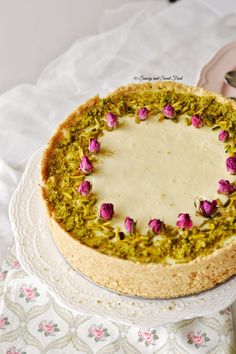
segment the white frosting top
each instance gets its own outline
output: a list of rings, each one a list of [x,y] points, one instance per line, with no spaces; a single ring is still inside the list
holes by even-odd
[[[151,117],[137,125],[133,118],[120,118],[120,126],[111,132],[104,131],[104,136],[100,139],[102,148],[111,151],[112,155],[104,158],[97,164],[94,173],[88,177],[92,184],[92,188],[98,197],[98,207],[103,203],[113,203],[115,214],[113,220],[114,226],[120,226],[124,231],[124,220],[127,215],[137,221],[137,227],[140,232],[146,232],[148,223],[151,218],[162,219],[165,223],[175,225],[179,213],[189,213],[195,225],[199,225],[204,219],[200,216],[195,216],[196,210],[194,203],[201,199],[212,200],[219,197],[217,193],[219,179],[232,179],[225,166],[227,155],[224,148],[224,143],[218,141],[218,133],[207,127],[197,129],[192,126],[185,126],[182,121],[176,124],[168,120],[159,122],[157,117]]]

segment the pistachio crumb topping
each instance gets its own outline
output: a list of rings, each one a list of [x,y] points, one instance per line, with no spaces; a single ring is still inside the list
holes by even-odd
[[[231,157],[236,153],[236,111],[231,102],[222,103],[211,93],[202,96],[191,93],[179,91],[165,87],[153,91],[151,84],[136,90],[129,90],[121,89],[106,98],[98,98],[85,109],[78,110],[73,119],[63,131],[53,148],[47,163],[47,171],[45,187],[45,196],[54,219],[70,234],[84,244],[106,254],[143,263],[155,262],[166,263],[171,259],[178,263],[188,262],[199,256],[204,256],[219,248],[224,246],[225,242],[236,233],[236,190],[229,194],[225,203],[219,203],[214,216],[204,220],[200,226],[180,229],[176,226],[166,225],[161,230],[157,238],[149,228],[146,234],[140,234],[137,228],[132,228],[132,232],[128,232],[113,225],[111,220],[104,220],[99,217],[99,209],[96,196],[92,191],[86,195],[78,194],[78,188],[86,177],[82,172],[80,168],[81,159],[86,155],[96,171],[100,158],[112,157],[113,152],[106,151],[106,147],[102,147],[99,154],[95,154],[88,149],[91,139],[99,139],[108,128],[107,123],[107,113],[112,112],[112,125],[117,122],[114,117],[122,120],[124,116],[133,119],[137,124],[141,122],[136,116],[144,106],[149,116],[157,116],[156,125],[161,123],[163,108],[169,105],[173,108],[175,122],[178,122],[178,117],[184,115],[186,125],[190,125],[192,115],[200,116],[204,125],[212,129],[212,134],[218,135],[218,128],[228,132],[229,138],[222,146]],[[112,134],[111,130],[108,134]]]

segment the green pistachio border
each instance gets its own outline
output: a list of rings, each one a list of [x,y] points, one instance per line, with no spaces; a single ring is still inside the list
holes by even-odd
[[[222,129],[226,130],[231,134],[228,142],[222,145],[230,156],[236,154],[236,108],[230,100],[221,99],[217,96],[206,91],[204,95],[195,94],[194,90],[185,85],[170,83],[163,83],[156,86],[151,84],[138,84],[119,89],[114,93],[106,98],[94,98],[93,103],[75,112],[67,127],[62,125],[60,139],[57,139],[47,161],[46,178],[44,193],[53,217],[68,232],[82,243],[103,253],[143,263],[156,262],[165,263],[168,258],[174,258],[178,263],[188,262],[199,256],[206,255],[223,246],[224,241],[236,233],[236,192],[232,193],[224,205],[218,200],[219,206],[215,215],[209,219],[203,219],[203,223],[198,227],[194,226],[189,230],[166,225],[161,234],[161,240],[157,240],[149,230],[146,234],[140,234],[137,229],[134,234],[127,234],[112,225],[112,221],[103,221],[98,217],[97,198],[93,192],[87,197],[82,197],[77,191],[77,187],[85,177],[79,170],[80,161],[83,155],[87,155],[95,167],[99,157],[90,153],[87,148],[90,138],[100,138],[107,129],[106,120],[106,112],[114,112],[121,120],[123,116],[133,117],[138,124],[137,113],[140,108],[145,106],[150,111],[149,116],[155,116],[160,113],[166,104],[171,104],[178,115],[186,114],[190,116],[197,113],[202,117],[204,124],[213,130]],[[185,123],[189,125],[189,119]]]

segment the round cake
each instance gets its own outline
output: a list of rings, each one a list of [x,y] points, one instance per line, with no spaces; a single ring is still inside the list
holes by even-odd
[[[209,289],[233,276],[236,271],[236,105],[233,101],[199,88],[171,82],[155,82],[157,83],[133,84],[118,89],[105,98],[93,97],[74,111],[58,128],[50,140],[43,154],[41,171],[42,179],[41,189],[52,236],[61,253],[72,267],[96,283],[121,294],[151,298],[168,298],[190,295]]]

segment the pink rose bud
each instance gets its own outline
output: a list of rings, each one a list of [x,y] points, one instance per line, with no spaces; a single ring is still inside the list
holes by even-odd
[[[114,214],[114,211],[113,204],[109,203],[103,203],[100,208],[100,217],[105,220],[111,220]]]
[[[219,133],[218,139],[223,142],[226,142],[229,138],[229,133],[227,131],[223,130],[222,129]]]
[[[84,173],[85,174],[91,174],[89,173],[93,172],[93,166],[90,160],[87,156],[83,156],[81,161],[80,164],[80,171]]]
[[[199,128],[203,126],[203,122],[202,118],[198,115],[193,115],[191,119],[191,121],[192,125],[196,128]]]
[[[180,213],[178,216],[178,218],[176,224],[179,228],[183,228],[190,229],[193,225],[193,223],[191,219],[189,214],[185,213]]]
[[[125,228],[128,234],[129,233],[133,233],[135,228],[135,223],[133,219],[129,217],[126,217],[125,220],[124,225],[125,223]]]
[[[138,115],[140,119],[140,120],[144,120],[147,119],[149,111],[148,110],[146,107],[141,108],[138,112]]]
[[[108,113],[107,114],[107,123],[108,127],[112,128],[113,129],[114,127],[115,129],[118,124],[118,119],[116,115],[111,112],[110,112]]]
[[[161,220],[157,219],[151,219],[148,224],[149,227],[154,233],[155,234],[157,235],[160,231],[163,225],[163,222]]]
[[[170,118],[174,118],[176,114],[175,110],[172,105],[169,104],[165,106],[164,107],[162,111],[165,116],[165,117]]]
[[[200,200],[199,209],[200,213],[204,216],[208,217],[212,215],[216,210],[217,206],[217,202],[218,201],[214,200],[212,202],[205,200],[201,201]]]
[[[236,189],[235,185],[230,183],[228,180],[224,180],[222,179],[217,183],[219,183],[219,187],[217,191],[218,193],[228,195],[235,191]]]
[[[89,142],[89,145],[88,150],[92,153],[98,153],[100,150],[100,145],[101,145],[98,141],[97,139],[93,138],[91,138]]]
[[[78,190],[79,193],[83,196],[88,196],[91,190],[91,186],[92,187],[90,182],[88,181],[83,181],[79,186],[77,190]]]
[[[236,156],[232,156],[232,157],[227,158],[226,163],[226,167],[228,172],[230,172],[232,174],[236,174]]]

